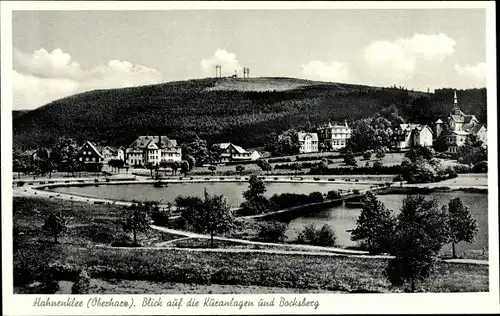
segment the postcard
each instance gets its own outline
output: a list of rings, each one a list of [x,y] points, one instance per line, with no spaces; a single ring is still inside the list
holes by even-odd
[[[381,2],[67,1],[41,2],[5,1],[1,3],[2,38],[2,230],[4,314],[11,315],[169,315],[499,313],[499,274],[496,65],[495,2]]]

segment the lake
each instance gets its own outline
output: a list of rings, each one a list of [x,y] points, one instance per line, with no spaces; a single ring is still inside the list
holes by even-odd
[[[226,182],[210,183],[169,183],[167,187],[156,188],[151,184],[130,184],[89,186],[75,187],[62,187],[50,189],[55,192],[67,193],[99,198],[125,201],[140,200],[144,201],[148,200],[161,201],[161,203],[173,202],[178,195],[203,197],[205,188],[210,194],[224,195],[232,207],[239,207],[244,200],[243,196],[243,192],[248,189],[248,182]],[[309,194],[315,191],[326,193],[331,190],[368,189],[371,185],[363,184],[358,184],[352,183],[266,183],[266,191],[265,195],[270,196],[274,194],[291,193]]]
[[[350,239],[351,235],[348,231],[355,228],[357,219],[361,212],[361,208],[349,208],[343,205],[327,209],[304,216],[298,217],[290,221],[287,233],[288,239],[295,239],[298,233],[308,224],[314,224],[319,228],[325,224],[329,224],[335,232],[337,239],[337,244],[342,247],[355,246],[358,244]],[[475,243],[461,243],[456,246],[457,253],[474,250],[488,249],[488,195],[479,193],[468,193],[456,191],[454,192],[436,192],[426,196],[426,198],[436,198],[440,205],[448,204],[449,200],[459,196],[464,204],[468,206],[471,211],[473,218],[477,221],[478,231]],[[387,208],[393,211],[393,214],[398,214],[403,200],[406,195],[398,194],[391,194],[389,195],[378,195],[379,200],[384,203]],[[449,253],[451,250],[451,245],[445,245],[442,251]]]
[[[248,189],[248,182],[220,182],[218,183],[170,183],[168,187],[156,188],[151,184],[131,184],[76,187],[64,187],[54,188],[53,191],[107,199],[128,201],[137,200],[161,200],[161,203],[173,202],[178,195],[203,197],[204,188],[211,194],[224,195],[232,207],[238,207],[243,200],[242,192]],[[351,241],[349,230],[354,229],[360,212],[360,208],[349,208],[342,205],[299,217],[290,221],[287,233],[288,239],[295,239],[298,233],[308,224],[312,223],[319,227],[325,224],[331,225],[337,237],[337,244],[342,247],[355,246],[356,242]],[[475,250],[488,249],[488,194],[456,192],[439,192],[433,193],[427,197],[435,197],[441,205],[447,204],[451,198],[460,197],[465,205],[469,207],[478,224],[478,231],[475,242],[471,244],[462,243],[457,246],[457,252]],[[283,193],[295,193],[308,194],[315,191],[326,193],[330,190],[339,189],[368,189],[369,185],[350,183],[266,183],[266,196]],[[396,194],[378,196],[383,203],[397,214],[405,195]],[[449,251],[451,245],[446,245],[442,251]]]

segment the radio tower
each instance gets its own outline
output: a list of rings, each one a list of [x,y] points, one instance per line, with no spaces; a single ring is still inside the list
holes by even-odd
[[[250,72],[248,67],[244,67],[243,70],[243,77],[245,78],[249,78],[249,72]]]
[[[222,77],[221,70],[222,69],[221,65],[215,65],[215,76],[216,78],[220,78]]]

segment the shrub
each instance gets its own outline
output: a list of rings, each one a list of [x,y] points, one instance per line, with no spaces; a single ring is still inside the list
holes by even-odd
[[[270,158],[272,159],[268,159],[267,162],[270,163],[286,162],[290,162],[293,161],[289,158]]]
[[[77,277],[75,282],[72,287],[72,294],[89,294],[90,286],[90,277],[86,270],[82,270]]]
[[[332,190],[328,191],[327,195],[327,199],[333,200],[338,199],[341,197],[341,196],[340,192],[337,190]]]
[[[315,245],[320,246],[331,246],[335,245],[336,238],[334,233],[330,226],[326,224],[321,228],[317,230],[313,223],[304,227],[303,232],[300,232],[297,238],[296,242],[298,243]]]
[[[363,159],[365,160],[369,160],[371,158],[372,154],[370,151],[367,151],[363,152]]]
[[[170,212],[165,210],[155,209],[151,215],[151,219],[153,220],[154,225],[163,226],[169,225],[168,224],[169,222]]]
[[[358,189],[354,189],[353,192],[353,194],[358,195],[360,194],[360,191]]]
[[[308,195],[309,200],[309,203],[319,203],[324,201],[324,198],[322,193],[318,192],[313,192]]]
[[[377,162],[376,160],[373,164],[373,168],[376,169],[381,169],[383,165],[382,166],[382,162],[381,162],[377,160]]]
[[[377,159],[380,159],[385,157],[385,152],[383,151],[377,151],[376,156]]]
[[[287,224],[281,222],[275,221],[266,222],[261,224],[257,238],[262,241],[271,242],[284,242],[286,235],[285,235],[287,228]]]
[[[472,172],[477,173],[487,173],[488,171],[488,165],[486,161],[481,161],[483,162],[478,163],[472,167]]]

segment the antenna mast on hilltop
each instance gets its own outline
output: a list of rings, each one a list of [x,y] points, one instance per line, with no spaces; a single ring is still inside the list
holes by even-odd
[[[249,75],[250,71],[248,67],[244,67],[243,70],[243,77],[245,78],[249,78]]]
[[[215,77],[218,78],[222,78],[221,71],[222,68],[221,65],[215,65]]]

